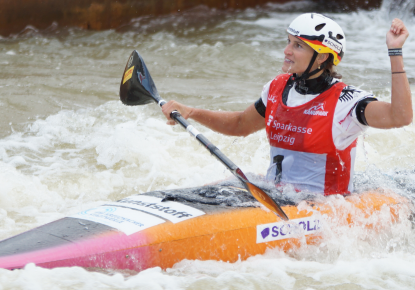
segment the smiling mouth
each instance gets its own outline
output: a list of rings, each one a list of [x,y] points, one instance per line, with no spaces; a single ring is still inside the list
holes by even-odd
[[[294,62],[290,60],[287,58],[286,59],[285,57],[284,62],[290,63],[294,63]]]

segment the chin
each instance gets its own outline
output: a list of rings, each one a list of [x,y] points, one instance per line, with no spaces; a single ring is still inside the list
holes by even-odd
[[[297,69],[291,65],[285,64],[281,67],[281,70],[285,73],[289,73],[291,74],[296,73]]]

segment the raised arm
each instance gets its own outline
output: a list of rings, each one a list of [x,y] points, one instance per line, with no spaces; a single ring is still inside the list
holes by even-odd
[[[162,110],[168,120],[166,124],[173,125],[176,123],[170,117],[170,113],[175,110],[176,110],[186,119],[190,118],[207,127],[215,131],[226,135],[237,136],[246,136],[259,130],[265,127],[265,119],[256,111],[254,104],[250,105],[244,112],[232,112],[212,111],[203,109],[199,109],[186,106],[175,101],[169,101],[167,104],[163,105]]]
[[[365,112],[365,117],[369,126],[373,127],[386,129],[405,126],[410,124],[413,119],[413,114],[411,97],[411,93],[408,80],[404,68],[403,59],[402,55],[398,56],[390,56],[391,68],[391,76],[392,80],[391,89],[391,103],[383,102],[372,102],[367,105]],[[403,22],[399,19],[394,19],[390,29],[387,33],[386,37],[386,41],[388,49],[398,49],[402,47],[409,35],[408,31]]]

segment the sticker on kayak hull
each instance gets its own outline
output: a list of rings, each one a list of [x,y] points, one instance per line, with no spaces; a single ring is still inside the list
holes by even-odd
[[[97,208],[93,208],[76,214],[69,217],[76,218],[88,220],[109,226],[123,232],[127,235],[130,235],[137,232],[145,229],[166,222],[163,219],[135,210],[112,206],[102,206]]]
[[[125,72],[123,80],[123,84],[130,79],[131,79],[134,68],[134,66],[133,66]]]
[[[139,195],[135,195],[123,199],[116,202],[107,203],[106,205],[125,207],[142,211],[161,217],[170,221],[176,223],[189,219],[197,217],[206,214],[202,211],[194,208],[180,203],[179,202],[169,201],[162,202],[162,198],[152,197],[154,196]]]
[[[279,222],[261,225],[257,225],[257,243],[261,243],[268,242],[290,238],[298,237],[300,235],[306,235],[314,233],[319,231],[321,227],[320,223],[320,219],[312,216],[310,217],[290,220],[289,222]]]

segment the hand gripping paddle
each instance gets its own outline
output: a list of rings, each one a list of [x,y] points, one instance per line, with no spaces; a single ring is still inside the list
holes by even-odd
[[[124,71],[120,87],[120,100],[126,105],[142,105],[155,102],[161,107],[167,102],[160,97],[149,72],[142,58],[135,49],[130,56]],[[173,111],[170,116],[183,127],[201,143],[205,147],[239,179],[244,185],[247,190],[263,205],[286,221],[289,220],[287,216],[278,204],[261,189],[251,183],[240,169],[230,160],[214,145],[205,137],[200,133],[181,116],[179,112]]]

